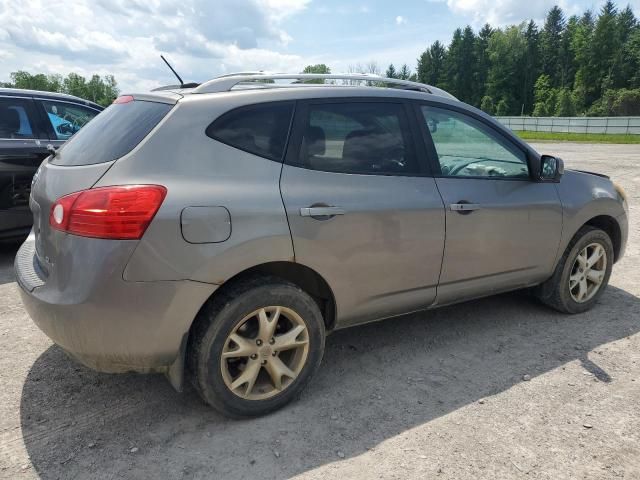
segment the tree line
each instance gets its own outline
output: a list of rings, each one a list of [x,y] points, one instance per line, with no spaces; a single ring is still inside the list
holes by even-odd
[[[418,59],[416,77],[418,81],[443,88],[463,101],[477,106],[491,114],[502,115],[564,116],[585,115],[599,116],[614,115],[640,115],[640,26],[630,5],[620,11],[612,1],[607,1],[597,15],[588,10],[580,16],[574,15],[567,19],[561,8],[556,6],[549,11],[542,27],[531,21],[502,28],[495,28],[487,24],[476,34],[470,26],[456,30],[448,47],[437,41],[428,47]]]
[[[0,82],[1,87],[28,89],[70,94],[84,99],[92,101],[103,106],[109,106],[118,95],[119,91],[116,80],[113,75],[106,75],[102,77],[99,75],[92,75],[89,80],[79,74],[71,73],[65,77],[57,74],[52,75],[38,74],[34,74],[24,71],[18,71],[10,74],[10,82]]]
[[[386,77],[418,81],[444,89],[463,101],[494,115],[570,116],[581,115],[597,116],[640,115],[640,24],[629,6],[620,11],[612,1],[608,1],[595,16],[591,10],[567,18],[560,7],[555,6],[547,14],[543,26],[539,27],[533,20],[501,28],[495,28],[488,24],[476,32],[469,26],[456,29],[448,46],[437,40],[418,57],[415,73],[406,64],[398,68],[392,63],[386,70]],[[374,61],[364,65],[349,66],[349,73],[382,73]],[[329,67],[323,64],[308,66],[303,73],[330,73]]]

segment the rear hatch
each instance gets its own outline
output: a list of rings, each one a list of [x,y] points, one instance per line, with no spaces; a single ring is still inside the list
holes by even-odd
[[[57,153],[44,161],[33,180],[30,202],[30,207],[34,217],[33,232],[35,236],[36,254],[40,268],[46,278],[58,259],[59,242],[63,242],[67,234],[50,227],[50,218],[52,207],[58,199],[66,195],[92,188],[96,183],[118,159],[130,154],[135,154],[134,150],[173,107],[179,97],[173,96],[145,96],[120,96],[115,102],[96,117],[59,149]]]

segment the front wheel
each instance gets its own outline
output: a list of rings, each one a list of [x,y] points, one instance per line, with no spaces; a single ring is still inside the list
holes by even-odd
[[[610,238],[607,233],[602,230],[588,226],[580,229],[571,241],[557,266],[553,276],[537,288],[537,295],[542,302],[564,313],[581,313],[593,307],[606,288],[611,274],[614,259],[613,246]]]
[[[191,340],[189,355],[190,368],[194,385],[206,402],[224,414],[233,417],[261,416],[282,407],[298,395],[318,369],[323,355],[325,334],[323,318],[315,301],[299,287],[278,279],[262,277],[244,282],[217,297],[202,312]]]

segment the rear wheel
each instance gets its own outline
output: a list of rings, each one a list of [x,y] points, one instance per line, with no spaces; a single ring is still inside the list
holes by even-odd
[[[583,312],[593,307],[606,288],[611,274],[614,257],[612,243],[610,237],[602,230],[587,226],[580,229],[568,246],[556,269],[553,276],[537,289],[538,296],[542,302],[562,312],[569,313],[578,313]]]
[[[319,367],[324,349],[324,323],[316,302],[296,285],[270,277],[244,282],[216,297],[212,303],[204,308],[191,339],[189,354],[189,365],[193,382],[204,400],[225,415],[239,417],[263,415],[283,406],[298,396]]]

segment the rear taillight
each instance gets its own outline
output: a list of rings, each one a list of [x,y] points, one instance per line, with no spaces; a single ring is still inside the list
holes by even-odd
[[[63,231],[71,234],[88,237],[108,239],[140,239],[146,230],[165,198],[167,191],[165,187],[157,185],[131,185],[102,187],[69,194],[58,199],[51,208],[49,221],[51,228]]]

